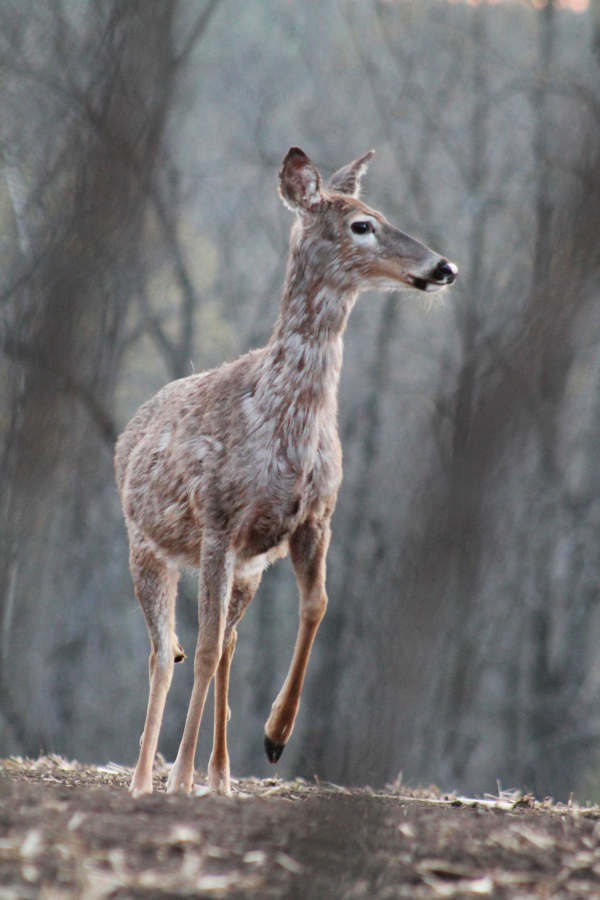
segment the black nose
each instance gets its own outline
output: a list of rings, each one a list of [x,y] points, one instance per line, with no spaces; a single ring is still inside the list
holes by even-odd
[[[436,267],[431,274],[431,278],[436,282],[450,284],[455,280],[457,272],[456,267],[445,260],[442,260]]]

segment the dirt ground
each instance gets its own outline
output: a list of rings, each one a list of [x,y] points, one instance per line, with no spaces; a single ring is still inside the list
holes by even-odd
[[[155,794],[132,801],[126,789],[132,771],[116,765],[90,767],[53,756],[34,761],[17,758],[0,761],[0,900],[94,900],[140,898],[146,900],[185,897],[313,900],[387,900],[393,898],[571,898],[600,898],[600,807],[579,808],[507,793],[478,800],[441,795],[434,789],[411,791],[396,784],[381,793],[299,781],[244,779],[234,782],[232,799],[207,794],[199,772],[194,797],[166,795],[164,789],[168,769],[161,761],[156,765]]]

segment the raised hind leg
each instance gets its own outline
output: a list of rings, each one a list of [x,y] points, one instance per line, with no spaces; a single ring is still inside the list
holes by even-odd
[[[152,792],[152,771],[166,698],[172,679],[174,662],[183,660],[185,655],[177,640],[174,629],[178,572],[156,556],[138,532],[130,532],[130,564],[136,595],[143,609],[151,639],[151,651],[149,663],[150,687],[146,719],[141,741],[141,750],[130,788],[133,797]]]
[[[209,786],[212,791],[230,795],[230,770],[226,739],[227,722],[230,716],[227,700],[230,667],[237,638],[236,626],[243,616],[259,585],[261,574],[249,579],[235,582],[232,591],[223,646],[223,650],[215,678],[214,742],[208,768]]]
[[[283,686],[273,705],[265,729],[265,749],[270,762],[277,763],[292,732],[298,708],[307,665],[315,635],[324,614],[327,603],[325,588],[325,560],[330,538],[329,519],[315,520],[309,519],[302,524],[289,540],[290,553],[300,592],[300,622],[292,662]]]

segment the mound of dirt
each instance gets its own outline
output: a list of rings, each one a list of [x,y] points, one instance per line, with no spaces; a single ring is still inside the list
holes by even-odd
[[[555,898],[600,897],[600,808],[566,806],[509,793],[477,800],[439,794],[435,789],[412,791],[397,786],[380,793],[295,781],[244,779],[234,782],[232,799],[208,794],[199,773],[193,797],[164,794],[168,767],[159,761],[155,774],[155,794],[132,800],[126,790],[132,771],[110,763],[104,767],[86,766],[54,756],[33,761],[16,758],[0,761],[0,900],[93,900],[143,898],[150,900],[184,897],[319,900],[367,900],[450,898]]]

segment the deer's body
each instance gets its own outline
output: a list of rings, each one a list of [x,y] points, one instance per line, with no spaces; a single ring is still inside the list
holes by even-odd
[[[329,525],[342,475],[340,446],[336,428],[338,383],[342,362],[342,334],[358,292],[370,288],[394,289],[405,283],[432,290],[454,280],[456,268],[421,244],[400,233],[357,199],[359,181],[371,153],[338,172],[325,192],[317,170],[302,152],[294,148],[287,155],[279,178],[283,200],[299,213],[292,234],[285,286],[279,317],[268,345],[218,369],[169,384],[140,409],[117,444],[116,472],[130,538],[132,576],[151,633],[150,696],[140,755],[131,788],[134,795],[152,790],[152,764],[174,661],[184,658],[173,628],[178,565],[199,567],[199,632],[193,692],[180,751],[169,779],[168,790],[191,790],[197,733],[209,683],[216,674],[215,741],[209,767],[209,787],[229,794],[229,766],[225,741],[229,668],[236,638],[235,627],[257,589],[264,567],[290,550],[300,589],[300,628],[290,671],[265,727],[265,744],[270,761],[277,761],[292,731],[308,658],[316,630],[325,610],[325,557],[330,537]]]

